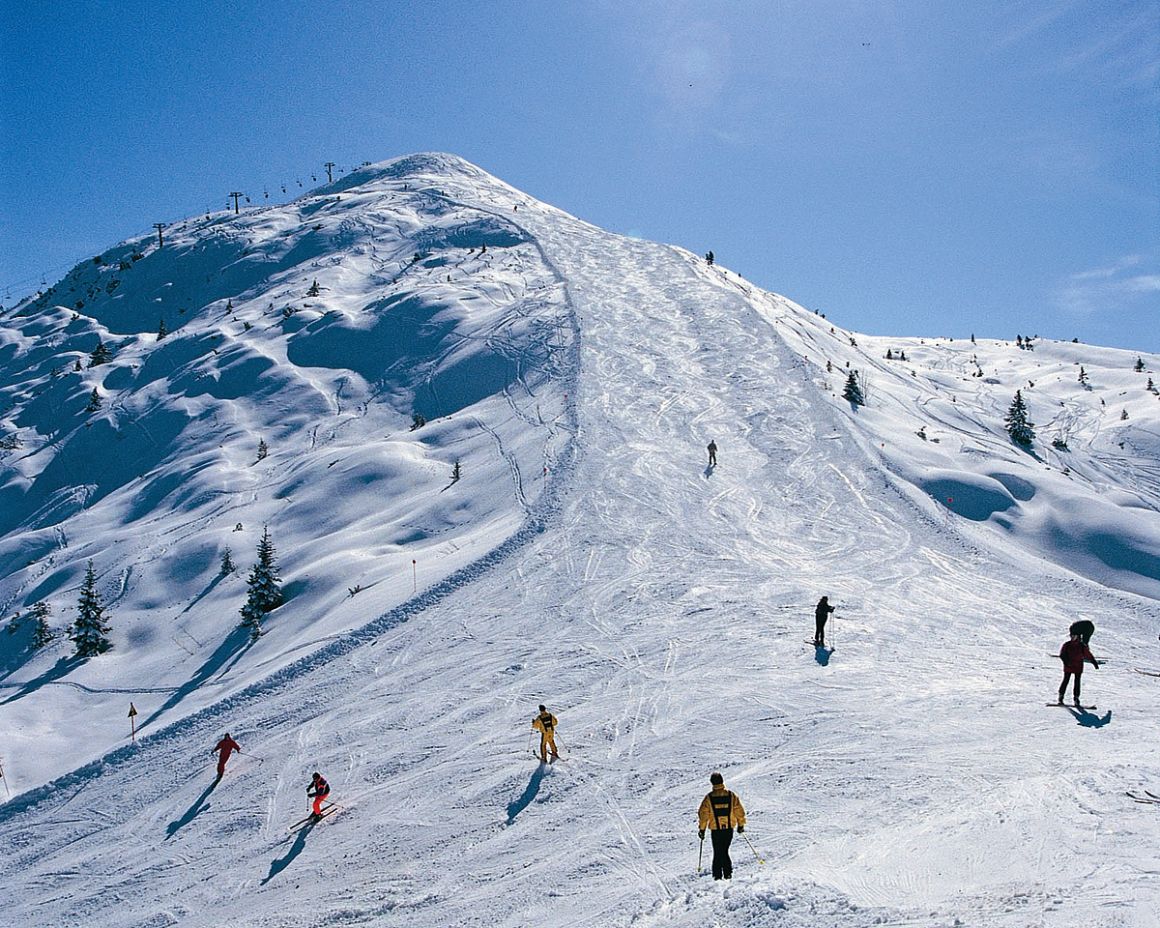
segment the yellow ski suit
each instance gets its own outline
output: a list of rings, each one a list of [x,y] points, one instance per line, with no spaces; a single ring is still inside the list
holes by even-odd
[[[699,828],[712,830],[729,829],[745,825],[746,821],[745,812],[738,795],[726,790],[723,784],[715,787],[703,799],[698,812]]]
[[[546,711],[539,714],[533,719],[532,728],[541,733],[540,757],[542,761],[546,762],[549,749],[553,757],[559,757],[554,739],[554,731],[557,724],[557,718],[551,713]]]

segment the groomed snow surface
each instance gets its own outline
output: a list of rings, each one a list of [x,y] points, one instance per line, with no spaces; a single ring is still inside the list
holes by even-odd
[[[866,337],[676,248],[612,235],[540,203],[451,155],[419,155],[364,168],[287,206],[211,215],[118,246],[0,318],[0,606],[19,620],[0,640],[0,760],[12,799],[0,807],[0,924],[27,926],[698,926],[1160,926],[1160,806],[1134,802],[1126,792],[1160,791],[1156,704],[1160,667],[1160,396],[1146,388],[1158,359],[1065,341]],[[695,812],[715,769],[743,799],[750,819],[728,884],[699,873]],[[66,638],[33,652],[28,608],[47,601],[55,631],[72,621],[80,581],[91,558],[106,602],[113,650],[78,663]],[[287,597],[255,643],[237,630],[248,568],[265,525],[274,539]],[[1085,711],[1053,707],[1068,624],[1081,617],[1097,623],[1093,651],[1107,663],[1083,674]],[[533,755],[530,722],[541,701],[558,716],[562,761],[541,767]],[[329,778],[338,812],[296,832],[312,770]],[[1018,388],[1038,434],[1029,451],[1011,444],[1002,420]],[[828,633],[832,654],[807,644],[820,594],[838,605]],[[226,730],[243,746],[216,787],[211,749]],[[858,370],[869,403],[856,408],[840,397],[849,370]],[[110,363],[87,367],[98,340],[114,349]],[[219,569],[227,545],[239,570]]]

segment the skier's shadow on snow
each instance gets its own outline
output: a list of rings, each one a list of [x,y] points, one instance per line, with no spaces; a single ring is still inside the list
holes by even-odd
[[[524,792],[519,798],[508,804],[507,809],[508,819],[507,824],[512,824],[517,816],[533,802],[539,790],[546,768],[546,764],[540,763],[534,772]]]
[[[707,478],[711,477],[715,471],[717,464],[709,464],[706,468],[703,475]]]
[[[294,843],[283,857],[277,858],[271,861],[269,871],[266,877],[261,881],[261,885],[265,885],[289,866],[305,848],[307,838],[315,826],[316,822],[309,822],[297,831]]]
[[[195,801],[179,820],[170,823],[167,827],[167,839],[172,837],[182,828],[193,820],[201,811],[206,802],[219,783],[220,779],[215,779]]]
[[[833,652],[822,645],[815,645],[815,659],[820,666],[827,666]]]
[[[1102,716],[1098,716],[1084,709],[1076,709],[1072,707],[1067,707],[1069,712],[1076,718],[1078,724],[1084,727],[1097,728],[1101,728],[1110,723],[1112,715],[1111,709]]]

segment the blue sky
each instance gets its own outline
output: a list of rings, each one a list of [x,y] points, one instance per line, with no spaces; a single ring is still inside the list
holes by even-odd
[[[253,204],[281,201],[309,188],[327,160],[345,167],[428,149],[457,153],[525,191],[607,229],[716,253],[719,262],[852,328],[874,334],[1006,337],[1029,333],[1160,353],[1160,4],[1077,0],[943,2],[596,0],[568,3],[380,0],[376,2],[59,0],[52,3],[0,2],[0,303],[58,279],[73,264],[159,222],[225,206],[228,191],[245,190]]]

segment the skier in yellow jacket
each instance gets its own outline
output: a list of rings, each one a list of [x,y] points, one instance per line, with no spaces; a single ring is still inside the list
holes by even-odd
[[[545,705],[539,705],[539,715],[532,720],[532,728],[541,733],[540,757],[542,762],[547,762],[549,748],[553,760],[559,757],[554,739],[554,734],[557,723],[556,717],[546,709]]]
[[[728,850],[732,840],[735,826],[739,833],[744,832],[746,818],[743,806],[736,794],[725,789],[723,778],[719,772],[713,772],[709,778],[713,788],[704,798],[698,811],[699,837],[703,841],[706,828],[710,829],[713,852],[712,870],[714,880],[731,879],[732,865]]]

